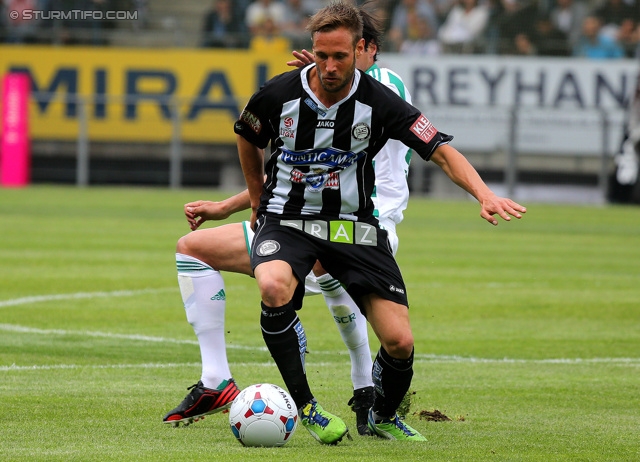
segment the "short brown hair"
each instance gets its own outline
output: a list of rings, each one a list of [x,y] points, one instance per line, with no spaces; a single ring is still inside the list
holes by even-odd
[[[312,40],[315,33],[320,32],[327,32],[335,30],[341,27],[348,29],[352,34],[354,47],[362,37],[363,31],[363,22],[358,8],[350,4],[339,1],[331,3],[318,11],[311,17],[307,25],[307,30],[310,32]]]

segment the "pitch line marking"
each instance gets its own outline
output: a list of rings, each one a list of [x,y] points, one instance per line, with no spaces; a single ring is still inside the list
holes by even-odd
[[[45,335],[70,336],[84,336],[102,338],[108,338],[159,343],[198,345],[197,340],[179,339],[161,337],[149,336],[137,334],[121,334],[97,331],[76,331],[60,329],[42,329],[16,325],[8,324],[0,324],[0,331]],[[238,349],[254,351],[268,351],[266,346],[256,347],[243,345],[227,344],[227,349]]]
[[[176,291],[176,288],[167,288],[128,290],[109,291],[89,292],[82,292],[63,294],[55,294],[31,296],[5,300],[0,300],[0,308],[35,303],[59,300],[82,299],[118,297],[127,297],[148,294],[152,294],[172,291]]]
[[[640,366],[640,358],[560,358],[538,359],[496,358],[488,358],[466,357],[449,355],[415,354],[415,363],[440,363],[444,364],[467,363],[490,364],[594,364],[602,363],[607,364],[618,364],[636,366]],[[42,329],[6,324],[0,324],[0,331],[47,335],[58,335],[62,336],[75,335],[104,338],[108,338],[148,342],[178,344],[198,345],[197,340],[178,339],[130,334],[119,334],[96,331],[73,331],[58,329]],[[267,348],[263,346],[259,347],[233,344],[228,344],[226,348],[231,349],[267,352]],[[326,355],[346,355],[347,353],[342,351],[338,352],[332,351],[312,350],[311,354]],[[15,369],[5,369],[12,366],[0,367],[2,371]],[[325,363],[313,363],[319,366]],[[250,364],[261,364],[259,362]]]
[[[81,299],[97,298],[120,297],[125,297],[171,291],[175,291],[175,288],[162,288],[158,289],[124,290],[105,292],[81,292],[66,294],[55,294],[23,297],[19,298],[0,301],[0,308],[41,302],[45,302],[58,300]]]
[[[40,365],[36,365],[22,366],[14,364],[6,366],[0,366],[0,372],[17,372],[47,370],[68,370],[91,369],[97,370],[118,369],[162,369],[192,367],[201,367],[201,363],[145,363],[141,364],[86,365],[74,364]],[[516,360],[508,361],[483,359],[475,358],[475,361],[466,361],[467,362],[500,363],[548,363],[575,364],[613,362],[615,363],[636,366],[640,365],[640,360],[635,358],[595,358],[592,360],[583,359],[545,360]],[[257,367],[276,368],[275,362],[230,362],[231,367]],[[337,362],[314,362],[313,367],[335,367]],[[417,363],[451,363],[451,360],[442,360],[432,361],[418,360]],[[350,362],[340,362],[345,367],[349,366]],[[465,361],[455,361],[460,363]]]

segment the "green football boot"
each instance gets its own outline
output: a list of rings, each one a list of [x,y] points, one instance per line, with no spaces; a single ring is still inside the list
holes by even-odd
[[[376,422],[374,419],[372,410],[369,410],[368,425],[373,434],[386,439],[397,440],[420,441],[427,441],[425,437],[400,419],[396,413],[392,419],[386,419]]]
[[[342,419],[326,411],[314,400],[312,400],[303,406],[299,412],[301,423],[315,439],[324,444],[336,444],[341,441],[344,436],[348,434],[348,428]]]

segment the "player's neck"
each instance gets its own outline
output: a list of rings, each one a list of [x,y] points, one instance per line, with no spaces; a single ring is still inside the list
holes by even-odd
[[[353,85],[354,77],[352,76],[351,82],[338,92],[328,92],[322,87],[315,68],[310,70],[309,79],[309,87],[321,103],[327,108],[329,108],[347,97]]]

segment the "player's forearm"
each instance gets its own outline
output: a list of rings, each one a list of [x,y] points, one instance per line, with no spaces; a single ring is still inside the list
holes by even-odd
[[[476,170],[463,155],[450,145],[441,145],[436,150],[430,159],[441,168],[453,182],[476,198],[481,204],[485,198],[494,194],[484,182]]]
[[[240,135],[237,135],[237,144],[240,163],[247,186],[250,207],[255,210],[258,207],[264,181],[264,151],[252,144]]]
[[[249,193],[247,189],[246,189],[241,192],[222,201],[221,204],[223,206],[225,214],[229,216],[235,213],[249,209],[251,205]]]

